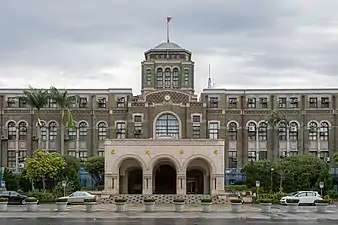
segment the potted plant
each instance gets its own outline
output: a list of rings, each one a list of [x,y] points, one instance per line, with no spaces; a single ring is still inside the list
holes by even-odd
[[[231,211],[236,213],[240,211],[242,204],[243,200],[241,199],[232,199],[230,200],[231,206]]]
[[[96,209],[97,202],[95,198],[86,198],[88,199],[84,199],[84,202],[86,206],[86,212],[94,212]]]
[[[202,211],[203,212],[207,213],[211,212],[212,200],[211,198],[203,198],[205,199],[201,199]]]
[[[185,201],[185,200],[180,198],[176,198],[175,200],[174,198],[174,211],[177,212],[183,212]]]
[[[145,200],[144,198],[145,212],[154,212],[155,204],[155,199],[153,198],[146,198]]]
[[[26,204],[26,208],[28,212],[33,212],[37,211],[38,206],[37,203],[38,205],[38,200],[34,197],[29,197],[25,199]]]
[[[288,199],[286,200],[287,208],[287,212],[292,213],[297,213],[298,211],[299,199],[291,198],[292,199]]]
[[[264,213],[270,213],[271,211],[271,207],[273,200],[271,199],[263,199],[259,200],[259,202],[261,207],[261,211]]]
[[[0,211],[3,212],[7,211],[8,198],[2,198],[1,196],[0,201]]]
[[[318,213],[325,213],[328,205],[329,205],[330,201],[329,199],[323,199],[319,200],[316,200],[315,203],[317,210]]]
[[[119,199],[115,199],[115,204],[117,213],[118,212],[125,212],[126,210],[126,204],[127,200],[125,199],[121,199],[121,198]]]
[[[57,200],[56,198],[56,203],[57,211],[61,212],[65,212],[67,209],[68,199],[66,198],[58,198]]]

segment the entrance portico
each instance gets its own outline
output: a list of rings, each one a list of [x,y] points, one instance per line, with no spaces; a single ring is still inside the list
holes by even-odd
[[[112,194],[207,194],[216,195],[224,192],[224,141],[220,140],[198,139],[199,140],[164,138],[157,139],[122,139],[106,140],[105,147],[105,192]]]

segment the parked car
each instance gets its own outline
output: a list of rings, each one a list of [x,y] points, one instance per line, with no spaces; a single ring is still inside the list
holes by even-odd
[[[316,200],[322,200],[322,198],[318,192],[314,191],[299,191],[288,195],[281,198],[280,203],[282,204],[286,204],[286,200],[289,199],[299,199],[299,204],[307,205],[309,204],[313,205],[314,204]]]
[[[24,205],[26,204],[25,199],[29,197],[28,196],[21,194],[15,191],[2,191],[4,192],[0,193],[0,197],[4,198],[8,198],[8,204],[20,204]]]
[[[68,199],[68,204],[79,204],[84,203],[84,200],[87,199],[93,199],[98,200],[98,197],[87,192],[81,191],[77,191],[68,196],[58,198],[61,199]]]

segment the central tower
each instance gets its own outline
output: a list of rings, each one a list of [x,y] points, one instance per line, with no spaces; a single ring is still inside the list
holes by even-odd
[[[170,42],[163,42],[157,46],[145,52],[145,60],[141,63],[142,71],[142,86],[141,90],[142,94],[146,94],[154,91],[167,89],[184,91],[192,95],[194,94],[194,63],[191,59],[192,53],[185,49],[174,43]]]

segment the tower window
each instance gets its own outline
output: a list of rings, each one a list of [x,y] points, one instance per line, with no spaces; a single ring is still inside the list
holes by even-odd
[[[179,86],[179,70],[176,68],[174,68],[173,73],[173,86],[174,88],[178,88]]]
[[[149,69],[147,69],[147,85],[151,85],[151,70]]]
[[[157,86],[158,88],[162,88],[163,86],[163,71],[160,67],[158,70],[157,68],[157,76],[156,74]]]
[[[184,71],[184,81],[185,85],[188,85],[189,83],[189,71],[190,70],[186,69]]]
[[[170,88],[171,86],[171,72],[169,68],[168,68],[166,69],[165,70],[165,88]]]

